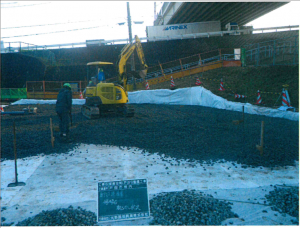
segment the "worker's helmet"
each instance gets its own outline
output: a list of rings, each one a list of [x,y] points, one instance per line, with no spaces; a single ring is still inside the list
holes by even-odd
[[[66,83],[62,86],[70,89],[71,89],[71,85],[68,83]]]

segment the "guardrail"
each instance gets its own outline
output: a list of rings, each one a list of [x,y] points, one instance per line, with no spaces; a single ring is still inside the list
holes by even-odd
[[[249,45],[245,45],[244,48],[246,48],[246,60],[247,64],[256,65],[254,66],[265,65],[294,65],[299,64],[299,35],[281,39],[273,40]]]
[[[202,60],[196,61],[189,63],[172,67],[164,69],[163,68],[163,72],[160,70],[149,73],[146,75],[145,80],[148,80],[159,77],[163,76],[164,74],[166,75],[179,72],[183,70],[186,70],[191,69],[198,66],[202,66],[206,64],[217,62],[221,60],[235,60],[235,58],[236,54],[222,54],[220,57],[220,55],[212,57]],[[144,80],[142,79],[136,79],[135,83],[143,82]],[[130,79],[128,80],[128,84],[130,84],[134,83],[134,80]]]
[[[265,31],[274,30],[278,33],[278,30],[286,30],[299,29],[299,25],[293,25],[295,26],[290,26],[270,27],[266,28],[248,29],[243,29],[232,31],[222,31],[203,33],[199,33],[182,35],[178,35],[159,37],[144,37],[140,38],[141,42],[152,42],[165,40],[188,39],[215,36],[234,35],[237,33],[246,33],[257,32],[261,31],[262,34]],[[63,48],[67,48],[86,47],[86,42],[72,43],[59,44],[47,45],[35,45],[23,42],[2,42],[9,45],[4,49],[4,53],[15,52],[19,52],[23,50],[27,50],[28,51],[33,50],[58,49]],[[98,46],[105,45],[121,44],[125,44],[129,43],[129,39],[120,39],[116,40],[112,40],[96,41],[89,42],[89,44],[98,45]]]

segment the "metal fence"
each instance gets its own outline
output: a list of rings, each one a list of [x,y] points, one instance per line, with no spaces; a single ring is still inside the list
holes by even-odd
[[[72,92],[81,92],[86,88],[87,84],[87,82],[85,81],[27,81],[26,84],[27,92],[59,92],[59,91],[63,86],[64,83],[68,83],[70,84],[72,88]]]
[[[294,65],[299,64],[299,35],[290,37],[258,43],[243,46],[246,50],[246,65],[262,66],[265,65]]]
[[[165,63],[160,64],[156,66],[150,67],[149,66],[147,74],[144,80],[148,80],[166,75],[183,71],[216,62],[223,60],[236,60],[238,55],[234,54],[234,49],[217,49],[212,51],[211,51],[194,55],[184,58],[179,59]],[[129,79],[127,84],[131,84],[134,83],[133,79]],[[143,79],[137,79],[135,82],[138,83],[144,81]],[[239,54],[238,59],[240,56]]]
[[[60,89],[62,88],[64,83],[68,83],[71,85],[73,98],[79,98],[81,92],[85,89],[87,85],[87,81],[28,81],[27,83],[26,81],[27,94],[27,98],[30,99],[56,99]]]

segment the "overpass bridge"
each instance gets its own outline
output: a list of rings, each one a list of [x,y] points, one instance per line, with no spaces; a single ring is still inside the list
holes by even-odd
[[[163,25],[183,23],[201,22],[208,21],[220,21],[222,30],[228,22],[236,22],[239,26],[244,25],[290,2],[165,2],[157,15],[153,25]]]

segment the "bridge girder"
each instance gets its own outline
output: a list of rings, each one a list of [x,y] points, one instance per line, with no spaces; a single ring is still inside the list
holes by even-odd
[[[221,26],[223,29],[228,22],[236,22],[240,25],[244,25],[290,2],[167,2],[164,8],[160,12],[160,17],[156,20],[154,24],[157,25],[185,23],[199,22],[210,21],[221,21]]]

